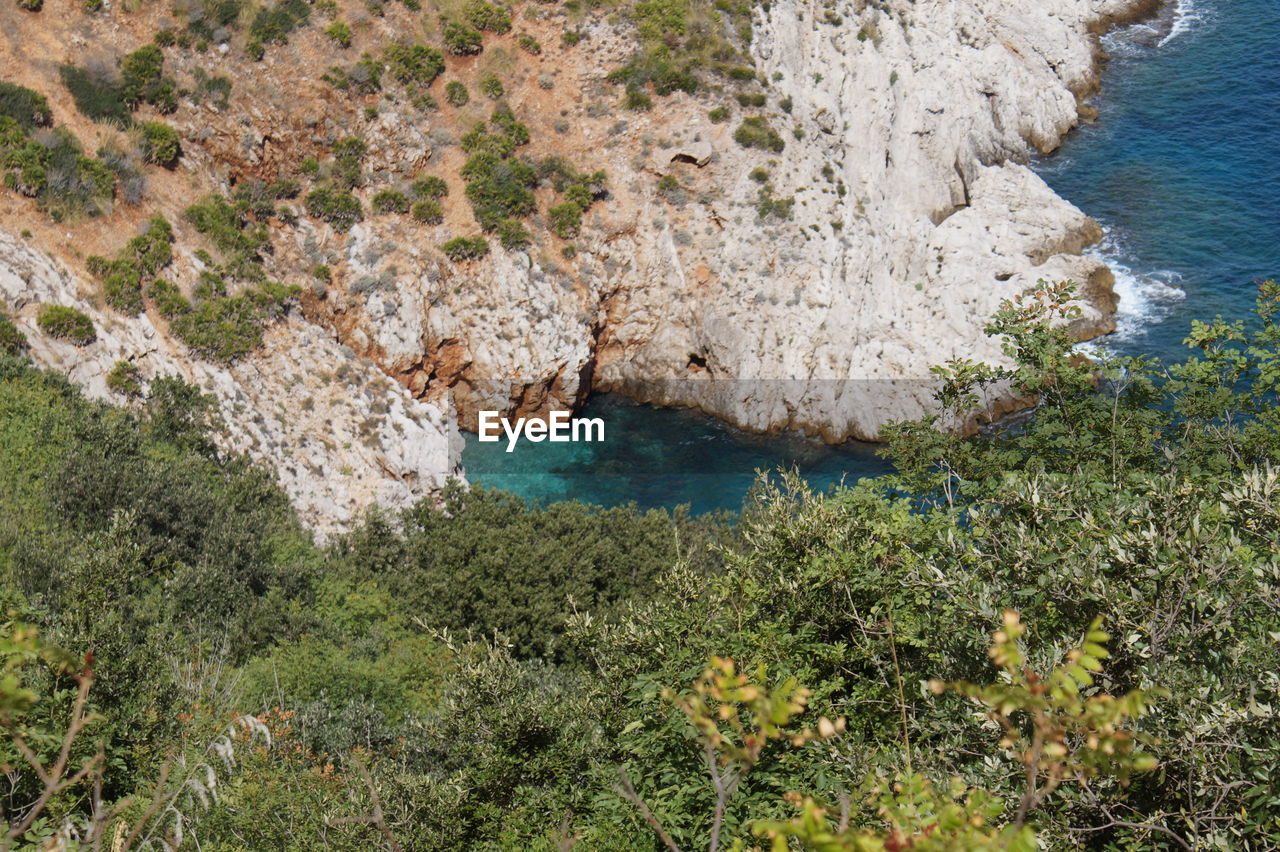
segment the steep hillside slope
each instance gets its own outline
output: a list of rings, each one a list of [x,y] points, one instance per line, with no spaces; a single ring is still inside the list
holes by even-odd
[[[655,0],[615,5],[529,2],[510,8],[478,0],[429,3],[180,0],[176,5],[49,1],[35,11],[0,2],[0,117],[13,110],[0,144],[6,182],[0,204],[3,255],[11,268],[47,267],[48,293],[12,284],[3,295],[34,336],[37,301],[75,302],[106,330],[94,351],[42,343],[36,356],[69,369],[92,388],[116,359],[143,359],[146,373],[174,370],[218,386],[234,443],[253,445],[251,421],[283,406],[285,425],[259,442],[284,472],[317,432],[333,431],[290,488],[312,517],[338,521],[380,494],[416,495],[453,469],[446,419],[470,425],[481,408],[530,413],[579,404],[592,389],[617,390],[649,402],[696,406],[750,430],[806,429],[830,440],[875,437],[883,423],[927,408],[930,366],[951,357],[1000,358],[981,330],[998,301],[1047,277],[1083,282],[1082,338],[1111,329],[1111,273],[1079,252],[1099,236],[1098,226],[1024,167],[1030,151],[1050,151],[1077,121],[1097,79],[1097,32],[1118,19],[1151,11],[1151,0],[908,0],[745,3]],[[315,377],[355,371],[369,381],[373,365],[406,389],[326,402]],[[174,247],[154,264],[132,261],[130,240],[162,216]],[[384,448],[352,460],[349,436],[380,431],[389,422]]]

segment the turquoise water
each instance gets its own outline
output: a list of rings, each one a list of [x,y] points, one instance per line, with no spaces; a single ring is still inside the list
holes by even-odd
[[[1058,153],[1038,164],[1038,171],[1059,193],[1102,222],[1107,237],[1097,250],[1116,272],[1121,301],[1118,332],[1105,340],[1109,348],[1126,354],[1149,353],[1171,360],[1182,356],[1181,342],[1192,318],[1244,314],[1251,308],[1256,279],[1280,274],[1280,49],[1280,16],[1276,0],[1183,0],[1175,15],[1156,28],[1136,26],[1106,38],[1112,60],[1106,69],[1097,122],[1071,135]],[[798,436],[752,436],[690,411],[653,409],[608,394],[591,400],[582,415],[606,420],[604,444],[522,444],[508,455],[504,443],[480,443],[469,433],[463,461],[471,480],[540,500],[577,499],[608,506],[632,501],[644,507],[689,504],[695,512],[739,508],[758,471],[794,466],[818,488],[888,470],[871,445],[852,443],[835,448]]]

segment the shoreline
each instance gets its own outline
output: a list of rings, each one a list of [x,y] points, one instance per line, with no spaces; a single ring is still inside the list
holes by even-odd
[[[785,419],[761,423],[757,412],[696,391],[689,393],[678,380],[659,376],[602,382],[591,388],[591,393],[616,393],[656,408],[687,408],[722,421],[745,434],[762,435],[800,434],[834,447],[850,442],[881,444],[878,426],[872,435],[852,431],[830,413],[799,403],[788,411]],[[1097,116],[1086,101],[1101,92],[1108,58],[1102,38],[1122,28],[1154,20],[1165,22],[1156,32],[1171,31],[1178,0],[1135,0],[1122,9],[1084,24],[1084,36],[1090,39],[1091,62],[1084,85],[1074,87],[1059,75],[1059,80],[1075,98],[1075,116],[1037,156],[1045,156],[1058,149],[1074,130]],[[1083,274],[1069,276],[1080,283],[1080,300],[1092,308],[1072,326],[1079,343],[1097,340],[1115,332],[1119,295],[1115,292],[1116,272],[1096,257],[1097,267]],[[1054,234],[1046,253],[1082,258],[1095,257],[1088,252],[1104,240],[1103,228],[1083,210],[1087,223],[1080,231]],[[996,398],[987,410],[952,427],[972,435],[980,426],[1029,407],[1029,401],[1015,398]],[[906,385],[915,379],[872,377],[865,379],[836,379],[847,384],[859,381]],[[698,384],[712,386],[741,380],[711,375]],[[1036,157],[1039,145],[1027,137],[1024,150],[1027,159]],[[774,379],[799,386],[819,383],[819,379]],[[1013,152],[991,164],[1027,162]],[[994,224],[1012,223],[1019,214],[1012,212]],[[797,399],[803,396],[788,394],[788,398]]]

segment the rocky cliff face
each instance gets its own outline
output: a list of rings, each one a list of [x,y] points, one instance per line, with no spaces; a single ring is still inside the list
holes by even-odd
[[[1079,252],[1101,235],[1095,222],[1055,194],[1025,166],[1030,151],[1049,152],[1079,119],[1081,99],[1096,86],[1097,28],[1137,7],[1126,0],[952,0],[852,4],[833,25],[821,3],[782,0],[758,17],[753,51],[773,96],[790,110],[773,112],[786,146],[781,153],[747,151],[731,139],[732,124],[712,124],[705,99],[675,94],[651,114],[593,120],[588,106],[568,102],[586,167],[607,169],[614,197],[597,209],[572,264],[541,252],[496,252],[490,261],[455,268],[412,246],[387,261],[402,274],[376,292],[354,298],[336,293],[318,312],[341,317],[342,338],[377,360],[420,396],[451,390],[466,423],[479,408],[533,411],[579,402],[591,388],[615,390],[654,403],[694,406],[751,430],[805,429],[831,440],[875,437],[884,422],[925,412],[932,398],[928,367],[957,356],[1000,361],[1000,351],[981,331],[999,301],[1046,279],[1082,282],[1082,338],[1111,331],[1115,303],[1109,270]],[[624,55],[616,34],[600,26],[591,58],[572,61],[558,85],[593,96],[605,71]],[[377,223],[359,227],[343,248],[351,277],[376,278],[378,269],[362,261],[379,239]],[[760,214],[762,197],[793,200],[790,219]],[[654,190],[658,178],[669,174],[680,186],[664,194]],[[517,113],[531,114],[516,94]]]
[[[102,397],[105,375],[117,360],[133,360],[147,375],[180,374],[216,392],[227,428],[224,444],[273,464],[305,517],[322,530],[338,528],[369,503],[401,504],[428,492],[458,467],[452,416],[469,426],[482,408],[527,414],[577,405],[593,390],[616,390],[653,403],[694,406],[750,430],[804,429],[832,441],[875,437],[886,422],[929,410],[932,365],[957,357],[1000,361],[1000,350],[981,330],[1000,301],[1048,278],[1083,283],[1081,338],[1108,332],[1115,303],[1109,270],[1079,252],[1100,236],[1097,224],[1054,193],[1024,165],[1032,151],[1049,152],[1082,115],[1081,100],[1096,88],[1097,32],[1115,19],[1149,10],[1154,0],[780,0],[757,8],[751,49],[758,79],[656,98],[652,111],[625,111],[606,75],[636,51],[630,24],[535,2],[516,7],[517,31],[487,36],[481,56],[448,56],[442,80],[461,81],[475,93],[469,105],[440,103],[424,109],[392,85],[358,95],[320,79],[335,62],[380,55],[392,42],[435,37],[431,16],[396,4],[372,17],[361,3],[342,0],[329,8],[350,24],[355,43],[342,52],[315,25],[301,28],[255,63],[230,44],[166,52],[165,69],[193,91],[220,74],[231,90],[222,104],[185,95],[167,121],[182,134],[183,156],[176,170],[154,169],[106,215],[64,226],[49,223],[26,199],[0,191],[0,231],[35,230],[28,240],[0,236],[0,296],[34,342],[34,356]],[[82,272],[87,254],[113,255],[155,213],[175,224],[180,257],[171,276],[189,294],[199,278],[193,248],[206,243],[182,218],[185,207],[208,193],[230,194],[247,180],[312,179],[300,164],[329,156],[338,140],[356,134],[369,147],[356,185],[366,217],[346,234],[306,214],[301,205],[257,219],[271,234],[263,262],[271,277],[305,290],[299,308],[269,331],[265,348],[231,368],[200,362],[173,339],[153,305],[135,319],[110,311]],[[610,197],[592,206],[572,243],[553,234],[544,217],[561,196],[540,186],[530,246],[454,263],[439,250],[443,241],[479,230],[465,195],[459,138],[493,110],[478,93],[483,78],[496,77],[531,138],[521,157],[561,157],[582,172],[607,171]],[[132,145],[127,134],[83,117],[58,78],[63,61],[105,68],[174,23],[163,9],[31,15],[0,3],[0,62],[6,78],[48,95],[54,119],[88,145]],[[376,191],[406,186],[426,171],[449,184],[438,225],[371,209]],[[79,349],[42,336],[32,319],[43,301],[77,306],[92,314],[99,342]],[[734,132],[745,116],[760,116],[779,134],[761,148],[743,147]],[[541,42],[540,51],[518,50],[517,35]],[[560,39],[568,27],[586,35],[578,44]],[[311,277],[321,263],[333,277]]]
[[[358,359],[327,332],[298,317],[289,317],[270,330],[263,350],[227,369],[197,359],[143,316],[130,319],[100,308],[89,284],[65,266],[6,233],[0,232],[0,305],[26,335],[34,362],[62,373],[92,397],[120,402],[107,386],[106,377],[119,360],[136,364],[146,382],[160,375],[177,375],[216,396],[222,427],[214,435],[225,450],[243,453],[274,468],[303,520],[322,535],[344,527],[362,508],[375,504],[390,507],[404,506],[432,492],[458,471],[459,440],[450,415],[438,408],[414,399],[370,362]],[[66,305],[81,310],[93,319],[98,340],[83,347],[45,335],[34,319],[42,304]]]

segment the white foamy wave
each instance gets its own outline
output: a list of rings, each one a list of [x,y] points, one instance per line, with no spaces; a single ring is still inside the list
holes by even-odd
[[[1158,47],[1163,47],[1182,35],[1200,30],[1209,18],[1207,11],[1203,6],[1203,0],[1177,0],[1175,8],[1173,22],[1170,30],[1158,44]]]
[[[1120,298],[1115,317],[1117,325],[1116,331],[1110,339],[1117,341],[1129,341],[1146,334],[1150,327],[1163,321],[1178,303],[1185,299],[1186,293],[1179,285],[1181,276],[1175,272],[1164,270],[1147,273],[1137,272],[1127,264],[1103,252],[1093,255],[1108,265],[1115,277],[1115,291]]]

